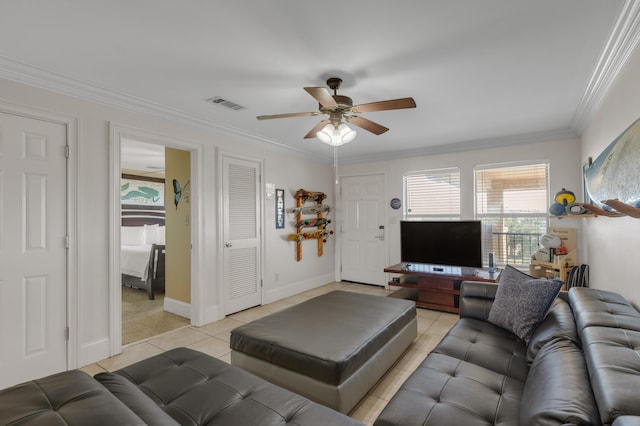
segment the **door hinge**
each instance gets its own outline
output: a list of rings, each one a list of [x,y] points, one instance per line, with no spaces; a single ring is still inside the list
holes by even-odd
[[[260,282],[260,286],[262,289],[263,285],[263,280],[261,280]]]
[[[70,334],[70,330],[68,326],[65,329],[65,340],[68,341],[69,341]]]
[[[64,240],[65,249],[69,249],[70,245],[70,240],[69,236],[65,236],[65,242]]]
[[[64,152],[65,157],[68,158],[69,158],[70,154],[70,150],[69,145],[65,145]]]

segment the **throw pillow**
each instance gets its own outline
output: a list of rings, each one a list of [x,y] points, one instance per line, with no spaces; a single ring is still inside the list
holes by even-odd
[[[562,285],[562,281],[537,278],[528,275],[507,264],[500,277],[499,283],[494,302],[488,316],[488,322],[510,331],[528,344],[532,334],[544,319],[548,310],[558,294]]]

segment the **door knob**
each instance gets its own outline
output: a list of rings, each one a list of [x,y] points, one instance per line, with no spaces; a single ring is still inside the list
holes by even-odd
[[[226,244],[225,242],[225,247],[230,248],[228,247],[232,247],[232,243],[231,242],[227,242]]]

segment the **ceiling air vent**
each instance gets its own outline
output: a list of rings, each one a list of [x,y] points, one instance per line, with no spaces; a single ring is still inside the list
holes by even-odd
[[[233,102],[227,100],[218,96],[215,97],[207,99],[207,102],[214,104],[216,104],[221,105],[234,110],[241,110],[246,108]]]

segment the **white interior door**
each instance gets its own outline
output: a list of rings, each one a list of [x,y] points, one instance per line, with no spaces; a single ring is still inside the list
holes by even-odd
[[[262,304],[261,273],[261,214],[260,163],[226,156],[223,159],[223,239],[224,310],[226,315]]]
[[[386,285],[384,271],[386,254],[384,204],[384,175],[368,175],[342,178],[341,194],[342,218],[341,241],[341,279],[351,281],[379,285]]]
[[[66,126],[8,114],[0,113],[0,343],[0,388],[67,369],[67,331],[66,220]]]

